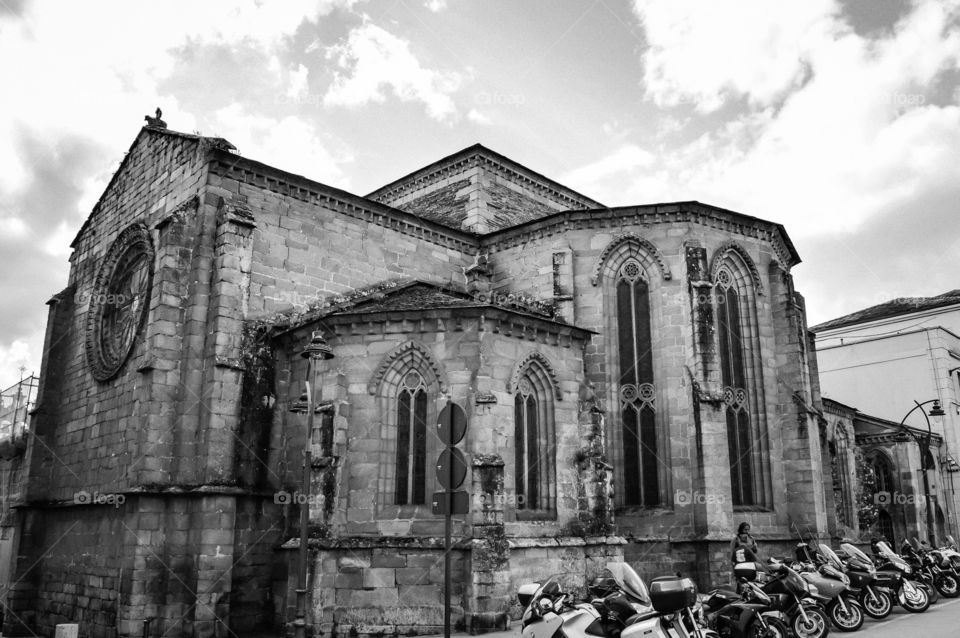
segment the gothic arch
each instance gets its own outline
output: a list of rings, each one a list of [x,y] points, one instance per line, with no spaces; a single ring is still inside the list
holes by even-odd
[[[612,257],[620,257],[611,261],[618,263],[625,257],[635,254],[647,272],[651,272],[654,265],[658,268],[664,280],[672,280],[672,274],[662,254],[652,243],[635,233],[631,232],[622,234],[610,242],[601,253],[595,265],[591,279],[592,285],[597,286],[602,274]]]
[[[543,354],[538,351],[532,351],[518,361],[511,376],[507,391],[514,394],[517,391],[519,383],[530,366],[537,365],[547,377],[555,398],[558,402],[562,400],[562,392],[559,385],[556,374],[551,363]]]
[[[725,261],[729,260],[748,273],[752,281],[753,287],[758,296],[763,296],[763,287],[759,272],[754,262],[745,249],[735,242],[729,242],[716,251],[713,258],[711,266],[711,281],[716,282],[719,271]]]
[[[388,372],[396,368],[395,363],[402,359],[408,358],[416,360],[420,363],[417,367],[425,372],[429,371],[433,373],[434,379],[438,386],[441,393],[446,393],[448,385],[445,375],[425,346],[419,342],[413,341],[408,341],[401,344],[385,356],[368,385],[368,393],[376,394]]]

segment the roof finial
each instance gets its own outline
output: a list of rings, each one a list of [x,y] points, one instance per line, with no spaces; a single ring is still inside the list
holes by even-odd
[[[147,123],[147,128],[154,128],[167,129],[167,124],[161,119],[162,113],[161,109],[158,107],[155,112],[156,116],[154,117],[147,115],[144,118]]]

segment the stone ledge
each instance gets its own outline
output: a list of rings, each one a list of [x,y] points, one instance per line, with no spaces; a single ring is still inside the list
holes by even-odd
[[[570,547],[593,545],[625,545],[629,542],[626,538],[617,536],[601,536],[589,537],[567,536],[565,537],[551,537],[517,538],[507,539],[511,549],[532,548],[547,548]]]

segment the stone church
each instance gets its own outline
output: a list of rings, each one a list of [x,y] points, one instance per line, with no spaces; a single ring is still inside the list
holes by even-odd
[[[680,569],[704,586],[727,577],[729,543],[737,523],[747,520],[768,552],[789,551],[797,530],[827,536],[834,528],[831,479],[822,475],[824,435],[813,348],[790,270],[801,260],[782,225],[694,201],[610,208],[482,146],[472,145],[361,197],[243,157],[224,139],[177,133],[154,121],[138,135],[74,242],[68,286],[50,299],[46,344],[19,516],[18,549],[3,633],[50,632],[57,622],[78,622],[87,636],[214,636],[283,633],[294,617],[300,507],[309,508],[309,634],[329,636],[435,633],[443,622],[443,517],[433,514],[438,411],[452,401],[466,411],[469,513],[453,520],[453,619],[470,632],[503,626],[514,613],[517,585],[560,572],[571,587],[581,585],[611,558],[626,558],[647,578]],[[304,415],[291,411],[312,375],[320,380],[312,432]],[[300,354],[318,331],[335,357],[312,368]],[[310,497],[301,481],[303,450],[312,450]]]

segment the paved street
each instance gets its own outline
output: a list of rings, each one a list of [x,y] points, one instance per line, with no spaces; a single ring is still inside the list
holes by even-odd
[[[960,636],[960,599],[942,599],[922,614],[912,614],[896,606],[891,616],[882,621],[867,620],[859,633],[850,635],[863,635],[872,638],[920,638],[949,638]],[[839,632],[831,632],[831,635],[840,635]]]

